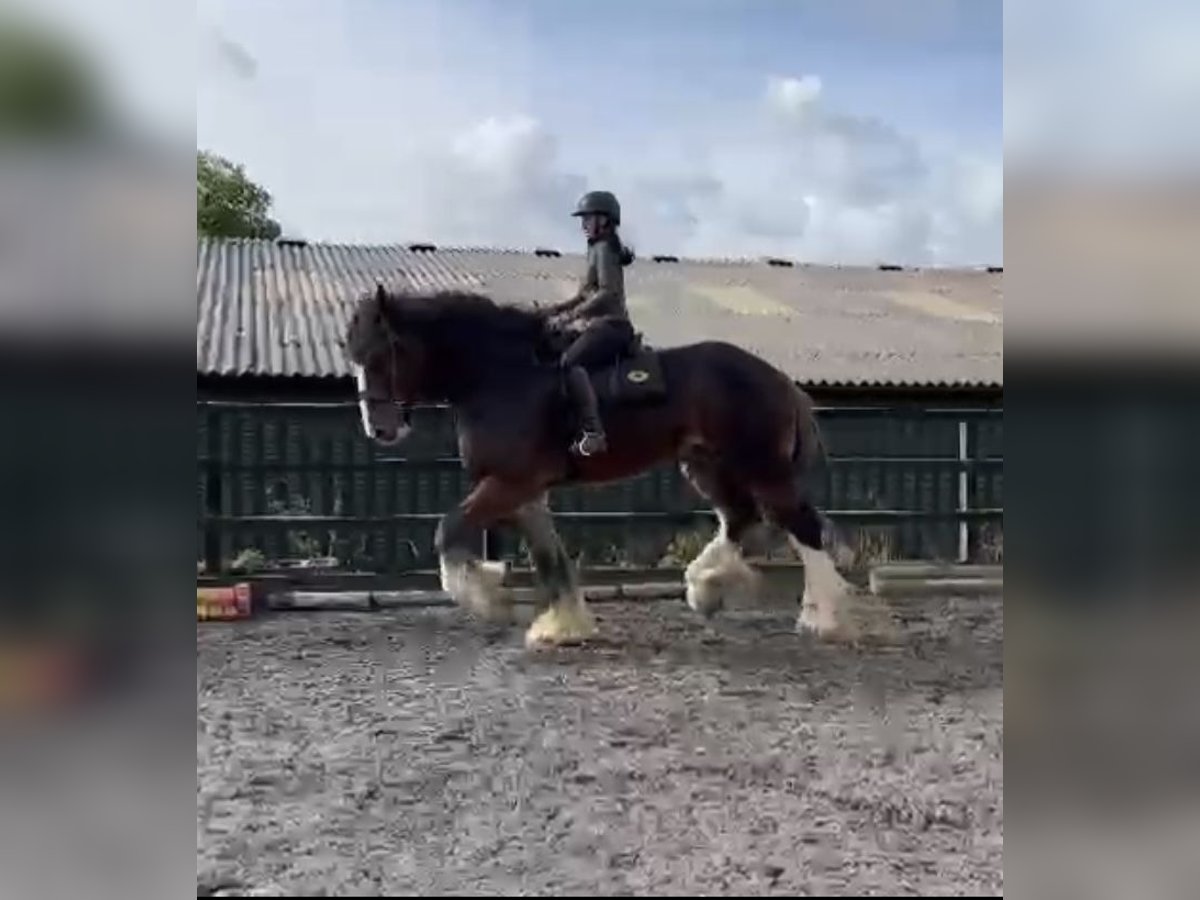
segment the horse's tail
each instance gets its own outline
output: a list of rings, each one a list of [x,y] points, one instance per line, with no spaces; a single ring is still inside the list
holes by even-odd
[[[797,474],[806,473],[827,459],[827,450],[816,417],[813,401],[799,386],[794,385],[796,422],[792,458],[792,462]]]

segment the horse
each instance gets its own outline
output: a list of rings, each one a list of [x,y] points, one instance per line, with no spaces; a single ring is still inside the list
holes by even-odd
[[[512,622],[513,596],[504,587],[505,566],[478,557],[482,529],[515,524],[529,547],[537,587],[536,616],[525,635],[528,647],[584,643],[596,633],[596,624],[584,601],[574,566],[557,533],[547,499],[550,488],[566,484],[596,484],[630,477],[672,461],[717,513],[719,530],[685,570],[687,605],[708,619],[739,592],[754,592],[757,575],[744,558],[741,540],[764,520],[782,529],[803,562],[805,584],[796,630],[834,641],[858,640],[858,628],[848,610],[855,589],[842,577],[832,555],[843,549],[829,520],[814,508],[804,485],[825,453],[811,398],[786,374],[749,351],[719,340],[652,350],[637,342],[626,355],[589,374],[596,387],[608,437],[608,450],[593,457],[575,458],[569,448],[574,422],[554,354],[560,340],[543,309],[499,303],[481,294],[463,291],[388,291],[382,286],[357,298],[343,341],[356,382],[362,428],[369,439],[392,447],[408,437],[412,404],[447,403],[455,414],[459,450],[471,487],[468,495],[439,521],[435,537],[443,588],[461,606],[488,620]]]

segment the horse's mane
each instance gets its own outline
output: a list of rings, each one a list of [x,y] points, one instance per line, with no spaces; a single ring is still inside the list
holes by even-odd
[[[516,363],[531,363],[540,344],[545,338],[545,318],[534,309],[498,302],[483,294],[458,290],[443,290],[428,292],[406,290],[385,292],[361,298],[352,320],[349,339],[351,353],[368,345],[375,310],[381,309],[393,330],[415,336],[434,351],[460,360],[469,359],[479,364],[492,366]]]
[[[399,303],[402,309],[417,307],[423,311],[421,317],[429,328],[439,331],[468,331],[480,338],[495,337],[509,342],[516,336],[533,338],[540,334],[545,321],[535,310],[511,304],[502,304],[487,296],[472,292],[448,290],[429,293],[405,292],[389,294],[389,304]]]

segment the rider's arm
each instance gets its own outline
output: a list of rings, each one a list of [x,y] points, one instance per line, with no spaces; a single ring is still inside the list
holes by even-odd
[[[550,306],[548,311],[551,316],[560,316],[574,311],[584,304],[588,299],[592,285],[592,261],[589,257],[588,270],[580,280],[578,289],[572,297],[560,303]]]
[[[549,315],[560,315],[574,310],[582,305],[586,302],[587,297],[581,288],[580,292],[573,297],[563,302],[552,305],[548,308]]]
[[[622,301],[623,285],[622,268],[618,251],[612,243],[605,241],[595,244],[596,256],[596,265],[597,287],[579,306],[578,313],[584,315],[593,312],[599,312],[614,305],[614,301]]]

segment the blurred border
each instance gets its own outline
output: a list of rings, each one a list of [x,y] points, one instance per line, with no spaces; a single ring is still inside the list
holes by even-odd
[[[1192,111],[1200,94],[1200,15],[1186,5],[1061,2],[1052,6],[1009,0],[1006,12],[1006,551],[1006,738],[1008,793],[1014,801],[1005,871],[1009,887],[1025,895],[1180,896],[1193,894],[1198,865],[1193,850],[1200,810],[1195,761],[1200,755],[1200,699],[1191,688],[1200,670],[1197,592],[1200,557],[1200,312],[1194,264],[1200,241],[1200,134]]]
[[[193,302],[195,235],[194,75],[185,65],[194,42],[194,10],[180,4],[49,1],[0,9],[0,497],[0,754],[0,893],[7,895],[191,896],[194,885],[194,626],[186,599],[194,573],[194,373]]]

